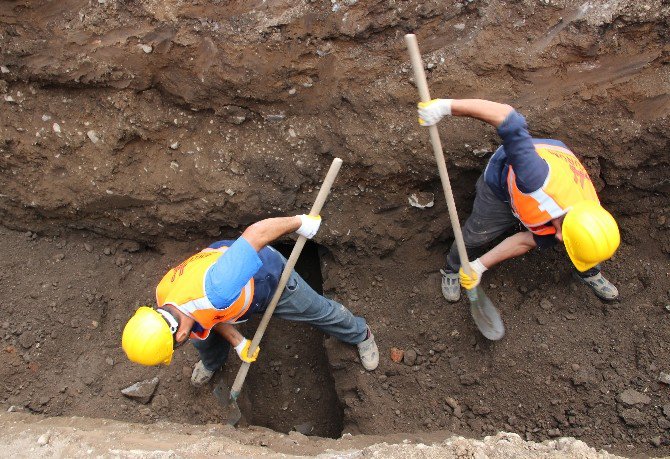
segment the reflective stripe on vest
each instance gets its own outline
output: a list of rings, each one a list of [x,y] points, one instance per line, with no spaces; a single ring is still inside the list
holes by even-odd
[[[218,249],[205,249],[189,258],[172,269],[163,277],[156,289],[157,305],[161,307],[167,304],[171,304],[200,324],[206,330],[191,334],[191,338],[205,339],[213,326],[220,322],[229,323],[233,322],[246,313],[250,306],[254,295],[254,283],[253,278],[246,284],[235,301],[224,309],[217,309],[206,296],[205,289],[206,274],[227,249],[225,246]]]
[[[517,186],[515,173],[510,165],[508,173],[507,184],[510,196],[510,202],[514,215],[531,231],[539,235],[547,235],[556,233],[553,225],[547,225],[551,220],[564,216],[572,206],[579,202],[586,200],[599,201],[592,182],[585,168],[570,150],[558,146],[543,144],[536,144],[535,148],[539,156],[545,160],[549,167],[548,175],[542,187],[538,190],[531,193],[522,193]]]

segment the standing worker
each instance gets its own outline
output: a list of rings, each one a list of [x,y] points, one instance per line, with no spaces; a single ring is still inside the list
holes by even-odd
[[[435,125],[445,115],[464,116],[479,119],[496,127],[503,143],[491,157],[485,170],[476,183],[476,195],[472,212],[462,230],[465,245],[469,255],[480,257],[471,262],[472,277],[461,270],[456,243],[451,246],[442,275],[442,293],[448,301],[454,302],[460,299],[460,285],[470,290],[478,285],[484,272],[504,260],[519,256],[534,248],[548,248],[559,242],[563,242],[569,257],[577,270],[576,277],[591,288],[598,297],[605,300],[615,300],[619,292],[601,273],[599,263],[609,259],[619,246],[620,236],[617,224],[612,215],[601,206],[593,185],[585,168],[562,141],[530,138],[525,118],[508,105],[480,99],[434,99],[429,102],[418,104],[419,122],[425,126]],[[519,221],[529,230],[509,236],[489,251],[481,255],[486,246],[499,236],[517,225]]]
[[[190,338],[201,356],[192,373],[191,382],[195,387],[205,385],[225,362],[231,345],[243,361],[251,363],[257,359],[259,348],[251,356],[248,352],[251,342],[237,331],[233,324],[245,321],[252,314],[262,314],[268,306],[275,292],[286,261],[283,256],[268,244],[286,234],[295,232],[309,239],[315,235],[321,225],[321,217],[299,216],[264,219],[248,227],[236,241],[218,241],[171,269],[163,278],[156,289],[158,310],[144,306],[139,308],[123,329],[122,347],[131,361],[145,365],[169,364],[175,348]],[[283,319],[308,323],[343,342],[356,345],[363,367],[370,371],[377,367],[379,359],[378,349],[370,329],[363,318],[354,316],[346,307],[315,292],[297,273],[293,270],[273,314]]]

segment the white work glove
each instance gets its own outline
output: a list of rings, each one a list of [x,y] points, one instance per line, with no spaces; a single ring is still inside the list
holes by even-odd
[[[259,354],[260,346],[257,347],[252,356],[249,356],[248,353],[251,343],[252,342],[245,338],[236,346],[234,348],[241,360],[248,363],[252,363],[255,362]]]
[[[466,274],[462,266],[459,272],[461,285],[468,290],[472,290],[479,285],[483,273],[488,269],[478,258],[470,263],[470,267],[472,271],[471,275]]]
[[[428,102],[419,102],[418,105],[419,124],[423,126],[431,126],[439,122],[442,117],[451,115],[451,108],[453,99],[433,99]]]
[[[316,234],[320,226],[321,222],[321,216],[312,216],[303,214],[298,216],[301,220],[301,227],[295,232],[300,235],[310,239]]]

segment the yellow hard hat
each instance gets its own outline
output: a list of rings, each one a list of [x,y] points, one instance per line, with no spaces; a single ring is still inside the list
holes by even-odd
[[[136,363],[149,366],[162,364],[169,365],[173,354],[173,333],[177,327],[168,325],[164,315],[150,307],[142,306],[135,313],[127,323],[122,333],[122,347],[129,359]]]
[[[611,214],[595,201],[582,201],[573,206],[567,213],[562,225],[563,240],[568,254],[572,262],[579,271],[583,272],[612,257],[620,243],[620,235],[617,223]]]

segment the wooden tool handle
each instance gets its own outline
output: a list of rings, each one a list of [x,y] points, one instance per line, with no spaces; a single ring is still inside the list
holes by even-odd
[[[450,182],[440,139],[437,126],[433,125],[428,128],[435,158],[437,163],[443,189],[446,201],[461,264],[464,270],[468,275],[472,274],[463,238],[456,207]],[[415,80],[422,103],[431,101],[422,61],[415,34],[406,34],[405,39],[414,73]]]
[[[268,307],[265,312],[257,329],[254,336],[247,355],[253,355],[261,340],[267,327],[278,302],[282,294],[299,256],[307,240],[304,236],[299,236],[293,248],[281,275],[277,288]],[[341,158],[335,158],[332,163],[324,180],[309,215],[314,216],[319,215],[342,164]],[[236,400],[240,392],[247,374],[250,367],[250,363],[242,362],[232,387],[230,396],[232,400]]]

